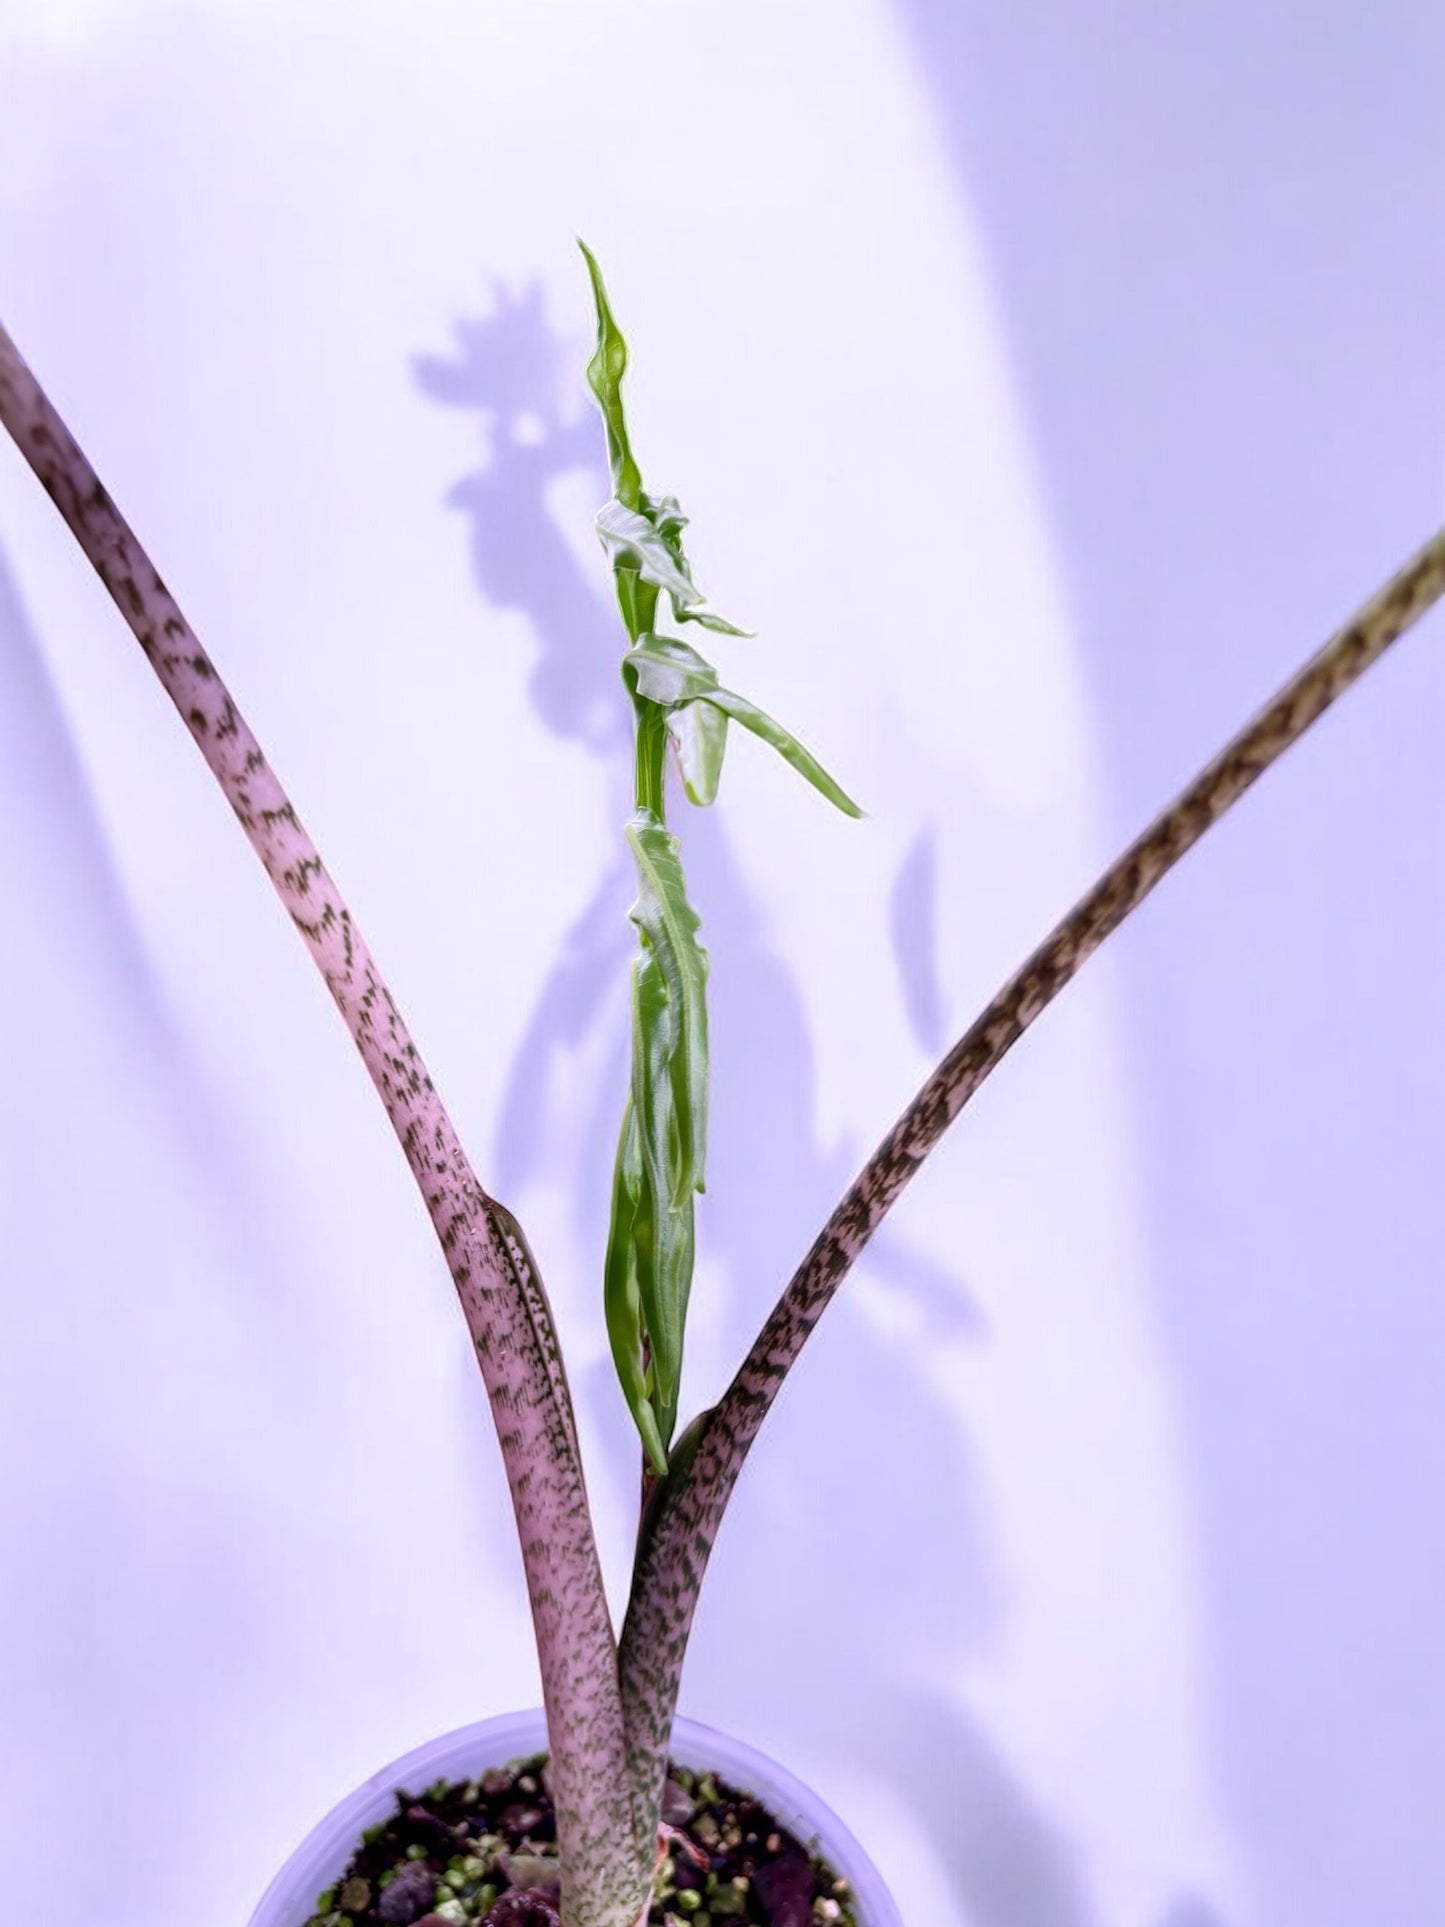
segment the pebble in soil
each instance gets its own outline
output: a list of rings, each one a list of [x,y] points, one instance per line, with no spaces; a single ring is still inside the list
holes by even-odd
[[[304,1927],[559,1927],[560,1882],[553,1813],[545,1777],[545,1755],[465,1781],[436,1783],[422,1795],[400,1793],[394,1816],[367,1830],[342,1879],[321,1895]],[[856,1927],[850,1889],[755,1800],[708,1775],[674,1767],[665,1789],[662,1818],[675,1832],[655,1885],[648,1927]]]

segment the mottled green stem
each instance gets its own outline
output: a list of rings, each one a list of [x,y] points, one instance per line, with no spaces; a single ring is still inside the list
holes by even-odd
[[[655,1498],[639,1553],[619,1651],[633,1772],[660,1783],[687,1639],[707,1559],[741,1466],[773,1399],[826,1305],[890,1207],[975,1091],[1099,946],[1255,780],[1445,592],[1445,536],[1440,532],[1335,635],[1121,856],[1015,973],[938,1066],[849,1189],[809,1251],[719,1404],[700,1423],[687,1459],[680,1452]]]
[[[401,1017],[339,893],[239,711],[159,575],[5,333],[0,327],[0,417],[122,613],[205,758],[325,981],[387,1111],[445,1253],[491,1401],[518,1525],[542,1671],[564,1875],[564,1918],[569,1927],[633,1927],[651,1876],[655,1834],[633,1799],[627,1770],[614,1641],[588,1509],[569,1392],[542,1281],[519,1225],[482,1188]]]

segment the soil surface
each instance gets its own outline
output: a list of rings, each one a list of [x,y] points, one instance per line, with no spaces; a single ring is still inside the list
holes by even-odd
[[[559,1878],[552,1804],[547,1790],[544,1755],[469,1780],[437,1783],[422,1794],[400,1793],[393,1817],[367,1830],[342,1879],[320,1896],[304,1927],[558,1927]],[[856,1927],[850,1888],[754,1800],[712,1777],[673,1767],[662,1808],[670,1849],[656,1880],[649,1927]]]

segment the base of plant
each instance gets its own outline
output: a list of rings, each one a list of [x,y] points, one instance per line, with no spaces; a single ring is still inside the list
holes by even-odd
[[[295,1927],[550,1927],[557,1927],[560,1880],[545,1754],[463,1781],[439,1781],[421,1793],[398,1792],[393,1816],[368,1828],[340,1880],[317,1897],[311,1917]],[[673,1765],[663,1802],[664,1839],[648,1927],[856,1927],[850,1885],[753,1798],[708,1774]]]
[[[357,1853],[358,1842],[376,1846],[396,1820],[426,1798],[398,1797],[398,1789],[478,1790],[477,1806],[435,1816],[448,1828],[468,1819],[469,1832],[443,1842],[440,1836],[404,1840],[399,1851],[415,1845],[434,1882],[431,1896],[405,1927],[416,1927],[430,1912],[454,1922],[459,1900],[462,1918],[484,1922],[491,1909],[477,1907],[486,1878],[465,1864],[486,1832],[501,1833],[502,1810],[522,1800],[536,1806],[538,1797],[519,1784],[530,1777],[546,1801],[542,1771],[526,1771],[541,1758],[548,1739],[542,1708],[491,1717],[430,1739],[386,1764],[336,1803],[286,1857],[250,1916],[249,1927],[302,1927],[316,1919],[318,1896],[331,1899],[320,1919],[334,1913],[367,1927],[368,1913],[342,1905],[344,1883],[358,1873],[374,1882],[370,1919],[387,1919],[377,1908],[384,1865],[368,1865]],[[821,1857],[848,1884],[843,1895],[831,1893],[831,1880],[813,1884],[805,1916],[759,1911],[769,1882],[740,1915],[718,1911],[715,1924],[705,1879],[693,1888],[676,1879],[681,1848],[664,1827],[664,1885],[674,1890],[648,1919],[662,1927],[709,1917],[700,1927],[767,1922],[774,1927],[802,1918],[815,1927],[812,1902],[837,1900],[839,1927],[903,1927],[897,1906],[866,1849],[829,1805],[777,1761],[725,1732],[680,1715],[674,1721],[671,1750],[680,1789],[698,1810],[688,1818],[706,1834],[707,1803],[698,1797],[708,1777],[744,1791],[779,1824],[758,1835],[764,1859],[780,1857],[784,1839]],[[510,1760],[511,1796],[486,1794],[487,1775]],[[545,1851],[550,1846],[545,1819],[538,1819],[515,1842],[518,1853],[526,1840]],[[700,1837],[711,1870],[716,1843]],[[722,1845],[728,1819],[712,1814]],[[453,1872],[463,1881],[462,1894],[450,1887]],[[743,1828],[743,1847],[759,1828]],[[773,1833],[779,1835],[776,1853],[767,1845]],[[509,1888],[497,1884],[496,1905]],[[389,1906],[399,1910],[405,1889]],[[685,1892],[698,1894],[696,1902],[679,1898]],[[354,1888],[346,1901],[362,1898]],[[726,1884],[739,1876],[729,1869]],[[819,1910],[831,1922],[831,1908]]]

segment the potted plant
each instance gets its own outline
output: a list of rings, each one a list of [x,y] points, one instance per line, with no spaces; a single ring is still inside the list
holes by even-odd
[[[762,1834],[744,1871],[716,1895],[696,1864],[709,1848],[677,1837],[683,1808],[713,1807],[695,1737],[678,1740],[678,1778],[668,1779],[680,1674],[708,1554],[740,1469],[778,1388],[854,1259],[964,1104],[1088,957],[1263,771],[1445,591],[1445,533],[1436,536],[1355,614],[1114,863],[1018,969],[943,1059],[837,1205],[718,1403],[678,1431],[677,1386],[692,1260],[692,1200],[703,1179],[706,1130],[705,963],[666,812],[666,764],[673,755],[691,803],[713,800],[730,720],[761,734],[840,808],[852,803],[782,727],[724,688],[702,654],[658,622],[726,629],[692,584],[676,501],[646,493],[628,439],[620,391],[626,351],[589,255],[600,332],[588,376],[603,413],[614,492],[599,519],[628,636],[622,670],[636,725],[636,811],[626,830],[639,873],[631,1077],[623,1109],[604,1288],[613,1357],[644,1448],[638,1537],[629,1602],[619,1636],[607,1610],[562,1355],[540,1274],[520,1224],[479,1182],[362,936],[226,687],[153,566],[7,336],[0,330],[0,416],[110,592],[214,773],[327,984],[383,1102],[445,1253],[492,1405],[519,1532],[541,1668],[558,1892],[524,1828],[494,1883],[475,1854],[440,1852],[467,1837],[461,1812],[516,1790],[541,1794],[540,1766],[490,1790],[470,1739],[427,1760],[469,1777],[437,1787],[416,1821],[438,1851],[410,1842],[415,1877],[393,1867],[385,1892],[364,1874],[325,1895],[328,1914],[412,1922],[486,1918],[496,1927],[559,1917],[566,1927],[635,1927],[659,1893],[673,1918],[727,1912],[785,1926],[854,1910],[859,1927],[882,1927],[889,1904],[849,1881],[839,1893],[779,1894],[765,1871],[791,1858]],[[398,1784],[361,1791],[347,1821],[387,1829],[366,1802]],[[501,1738],[495,1768],[541,1739],[520,1729]],[[423,1763],[398,1763],[403,1784]]]

